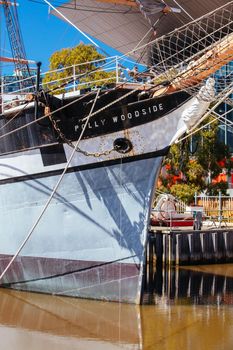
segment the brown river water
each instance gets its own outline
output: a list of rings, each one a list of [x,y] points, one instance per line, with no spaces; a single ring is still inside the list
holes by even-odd
[[[7,350],[75,350],[115,350],[119,349],[136,350],[142,349],[171,350],[233,350],[233,264],[226,265],[190,267],[167,271],[157,271],[153,282],[148,288],[149,293],[144,297],[148,305],[139,306],[115,303],[84,300],[16,291],[0,288],[0,349]]]

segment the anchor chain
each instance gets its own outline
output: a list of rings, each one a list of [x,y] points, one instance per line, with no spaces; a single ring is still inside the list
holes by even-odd
[[[50,109],[50,107],[45,107],[45,114],[48,115],[53,127],[57,133],[60,138],[67,144],[72,148],[74,149],[75,147],[72,142],[73,141],[69,140],[61,130],[57,123],[57,121],[53,118],[52,117]],[[114,146],[112,149],[101,152],[90,152],[80,149],[82,148],[77,147],[76,151],[86,156],[90,156],[98,158],[99,157],[103,156],[107,156],[111,154],[115,150]]]

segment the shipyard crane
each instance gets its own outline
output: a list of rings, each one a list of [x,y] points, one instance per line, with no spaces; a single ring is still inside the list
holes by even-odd
[[[28,60],[26,58],[26,54],[23,42],[19,23],[18,18],[17,7],[18,5],[15,0],[13,1],[2,0],[0,3],[3,6],[6,24],[7,29],[13,58],[11,59],[14,63],[15,67],[15,72],[16,76],[19,81],[20,89],[25,89],[31,85],[33,81],[24,78],[30,77],[30,73],[29,64]]]

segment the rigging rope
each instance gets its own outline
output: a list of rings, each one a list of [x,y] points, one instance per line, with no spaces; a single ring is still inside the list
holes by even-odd
[[[23,110],[21,110],[17,113],[6,123],[2,126],[1,125],[0,130],[4,129],[4,128],[10,124],[11,124],[12,121],[21,114],[22,114],[24,110],[25,110],[29,103],[29,102],[21,109]]]
[[[182,86],[182,76],[184,79],[186,75],[191,75],[195,79],[195,70],[202,69],[202,64],[197,62],[194,70],[192,63],[194,58],[199,55],[204,53],[206,49],[205,46],[218,41],[221,38],[232,31],[232,20],[230,20],[233,9],[232,8],[232,1],[227,6],[223,6],[217,10],[210,13],[191,23],[173,31],[168,35],[164,36],[153,41],[149,44],[145,44],[140,47],[136,46],[136,50],[140,50],[143,48],[148,47],[148,45],[155,44],[158,48],[157,53],[159,57],[160,64],[156,68],[157,70],[160,66],[161,71],[165,73],[170,82],[178,82],[180,85],[180,89],[186,89],[190,94],[195,93],[200,86],[200,84],[195,84],[194,86],[188,87],[183,84]],[[204,24],[210,27],[212,31],[211,33],[203,37],[202,33],[196,34],[194,28],[200,29]],[[92,117],[98,113],[138,90],[133,90],[104,107],[93,113]],[[185,62],[189,66],[185,70],[177,71],[181,62]],[[197,45],[197,48],[202,48],[202,51],[200,50],[193,54],[193,44]],[[155,78],[154,87],[155,88],[161,84],[160,80],[160,76],[158,76],[158,83]],[[189,45],[184,45],[185,43],[183,38],[188,38],[189,40]],[[31,124],[29,122],[28,124],[15,130],[17,131]],[[232,76],[229,74],[225,76],[225,81]],[[219,25],[218,21],[219,15],[222,20]],[[37,119],[40,120],[48,116],[47,115]],[[0,139],[9,134],[10,133],[0,136]],[[169,59],[173,65],[169,67]],[[171,55],[164,55],[168,51]],[[217,95],[221,97],[221,90]],[[122,55],[121,58],[125,57],[127,55]],[[181,46],[182,50],[178,50]],[[189,34],[192,35],[189,39]],[[212,41],[213,36],[214,34],[214,40]],[[173,40],[176,40],[174,45]],[[66,108],[65,106],[60,109]],[[14,130],[9,133],[15,132]],[[119,87],[115,87],[116,90]],[[171,69],[172,66],[173,72]]]
[[[85,97],[94,92],[91,92],[86,95],[85,95],[80,98],[78,98],[73,101],[72,101],[66,105],[59,108],[54,111],[53,111],[48,114],[46,114],[40,117],[35,120],[15,129],[0,136],[0,140],[1,139],[16,132],[25,128],[33,124],[37,123],[37,122],[49,117],[49,115],[51,115],[55,114],[55,113],[60,111],[77,102],[78,101],[82,100]]]
[[[191,128],[189,132],[183,137],[179,139],[175,142],[176,144],[181,142],[186,139],[200,131],[206,127],[210,125],[217,120],[221,119],[228,114],[233,111],[233,108],[218,116],[215,115],[218,115],[214,111],[218,105],[219,105],[225,100],[226,96],[225,96],[221,99],[207,112],[205,114],[195,126],[196,127]],[[212,113],[214,113],[214,119],[211,121],[196,129],[197,125],[199,124],[211,114]],[[229,95],[233,93],[233,87],[228,93]],[[230,120],[226,120],[229,122],[230,124]],[[225,118],[224,118],[225,120],[227,119]],[[232,124],[233,126],[233,123]]]
[[[82,31],[76,26],[68,19],[58,10],[47,0],[42,0],[56,12],[66,21],[77,30],[87,39],[96,47],[99,48],[101,47],[85,33]]]
[[[39,223],[44,214],[47,209],[57,190],[65,175],[77,149],[84,133],[87,127],[89,121],[89,117],[87,119],[82,130],[73,150],[61,175],[53,190],[44,207],[39,216],[23,241],[13,257],[12,258],[0,276],[0,282],[4,276],[25,245],[30,238],[35,229]],[[100,90],[99,88],[98,90],[95,99],[93,103],[90,111],[89,116],[90,117],[95,106]]]
[[[44,119],[60,111],[77,102],[81,100],[87,96],[91,94],[93,94],[93,92],[89,92],[91,93],[86,94],[80,98],[78,98],[73,101],[72,101],[66,105],[59,108],[32,121],[26,124],[11,131],[0,136],[0,140],[1,139],[14,133],[27,127]],[[132,94],[138,91],[138,89],[133,89],[135,90],[130,90],[129,92],[123,95],[117,99],[111,102],[103,107],[92,113],[87,117],[80,120],[85,122],[88,117],[88,120],[96,115],[102,111],[113,105],[118,102]]]
[[[190,19],[194,20],[194,19],[181,5],[175,0],[172,1],[187,15]]]

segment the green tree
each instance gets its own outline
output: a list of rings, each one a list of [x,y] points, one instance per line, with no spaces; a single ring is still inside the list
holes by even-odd
[[[218,132],[218,122],[211,117],[205,123],[212,121],[211,125],[204,128],[194,136],[188,138],[179,144],[176,144],[172,146],[169,154],[162,164],[167,168],[167,172],[166,176],[160,175],[160,189],[171,193],[189,204],[193,201],[194,193],[204,191],[208,194],[215,195],[220,190],[224,193],[228,187],[227,182],[221,182],[213,183],[213,180],[221,173],[224,168],[229,175],[233,165],[231,159],[231,155],[228,147],[219,141]]]
[[[46,90],[51,90],[55,93],[60,93],[65,92],[65,85],[72,81],[75,74],[76,84],[80,84],[80,89],[88,86],[92,87],[98,85],[103,85],[109,77],[108,83],[114,81],[115,72],[107,72],[99,68],[105,63],[105,56],[99,53],[93,45],[86,45],[82,43],[72,48],[65,48],[53,53],[50,59],[50,71],[45,76],[43,80],[43,85]],[[73,69],[75,64],[75,70]]]

